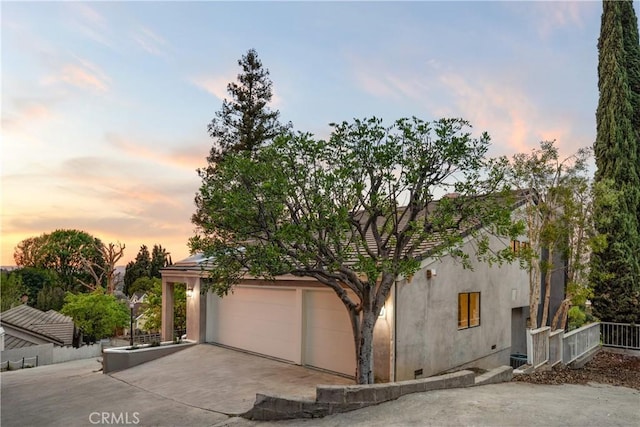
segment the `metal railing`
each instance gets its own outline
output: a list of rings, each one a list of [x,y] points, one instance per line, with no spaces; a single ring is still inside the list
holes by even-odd
[[[600,322],[600,329],[602,336],[602,344],[606,347],[612,347],[636,350],[640,350],[640,325],[606,322]]]
[[[155,342],[161,342],[162,338],[161,333],[148,333],[146,334],[134,334],[134,342],[137,344],[149,344]],[[174,339],[176,337],[181,338],[186,332],[186,330],[175,330],[174,333]]]
[[[563,341],[562,360],[564,364],[568,364],[600,345],[600,328],[599,323],[593,323],[564,334]]]

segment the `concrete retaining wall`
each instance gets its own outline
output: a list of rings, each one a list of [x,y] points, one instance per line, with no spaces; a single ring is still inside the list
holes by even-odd
[[[127,350],[128,347],[111,348],[103,350],[103,373],[105,374],[125,369],[145,363],[185,349],[196,344],[191,342],[172,345],[151,347],[144,347],[133,350]]]
[[[371,385],[333,386],[316,386],[316,401],[294,399],[283,397],[258,394],[253,408],[241,416],[254,420],[274,420],[323,417],[331,414],[345,412],[369,406],[396,399],[406,394],[442,389],[468,387],[474,385],[475,374],[469,370],[429,378]]]
[[[509,366],[502,366],[491,370],[475,378],[475,386],[482,385],[492,384],[511,381],[513,377],[513,368]]]

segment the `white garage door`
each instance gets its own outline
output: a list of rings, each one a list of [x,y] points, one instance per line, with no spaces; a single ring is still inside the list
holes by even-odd
[[[210,293],[207,297],[207,341],[217,343],[295,362],[299,353],[299,321],[296,314],[296,291],[289,289],[264,289],[236,287],[233,293],[226,296],[222,299]]]
[[[355,349],[352,328],[346,308],[333,291],[304,291],[304,300],[305,325],[304,330],[304,364],[352,376],[355,375]]]

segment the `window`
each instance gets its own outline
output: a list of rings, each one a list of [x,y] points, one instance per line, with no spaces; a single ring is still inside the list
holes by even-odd
[[[511,248],[514,253],[517,254],[522,250],[525,250],[530,249],[530,244],[531,243],[522,241],[512,240],[511,243]]]
[[[467,293],[462,293],[458,294],[458,329],[464,329],[479,326],[480,324],[480,292],[471,292]]]

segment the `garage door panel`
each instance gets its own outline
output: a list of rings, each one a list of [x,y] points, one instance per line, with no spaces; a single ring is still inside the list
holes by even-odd
[[[207,340],[217,343],[295,362],[299,339],[296,326],[295,290],[284,290],[245,288],[236,288],[234,293],[221,298],[212,295],[207,311],[207,325],[211,332],[207,334]]]
[[[304,358],[305,364],[349,375],[355,375],[355,348],[350,320],[346,309],[335,293],[328,291],[306,291],[304,297],[305,326],[304,347]]]

